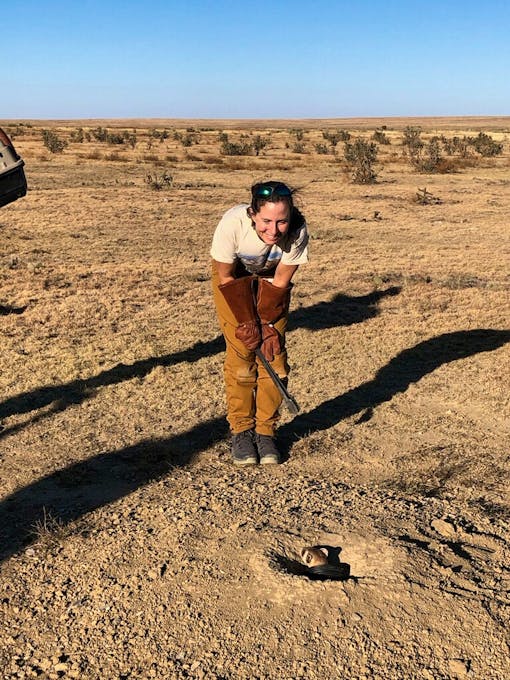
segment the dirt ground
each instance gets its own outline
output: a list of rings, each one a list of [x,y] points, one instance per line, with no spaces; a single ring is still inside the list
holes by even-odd
[[[510,118],[496,119],[248,122],[102,121],[112,131],[129,130],[132,143],[99,141],[91,132],[100,122],[1,122],[25,160],[29,194],[0,210],[0,495],[0,674],[2,678],[175,679],[494,679],[510,678],[510,446]],[[252,182],[274,178],[300,188],[298,203],[311,228],[310,261],[296,276],[289,326],[290,390],[302,408],[296,417],[283,412],[278,437],[286,459],[283,465],[237,469],[231,464],[222,380],[223,342],[218,332],[210,291],[209,250],[213,230],[226,208],[247,200]],[[402,137],[406,125],[421,126],[422,138],[476,136],[482,129],[504,145],[502,155],[485,159],[472,151],[447,174],[417,172],[403,156]],[[352,184],[339,141],[335,154],[316,151],[334,125],[366,139],[382,128],[391,143],[379,146],[376,184]],[[301,563],[300,549],[311,544],[329,547],[330,560],[344,565],[345,581],[312,581]],[[220,151],[219,131],[241,144],[259,135],[269,143],[257,156],[226,156]],[[42,127],[69,143],[62,153],[51,153],[42,143]]]

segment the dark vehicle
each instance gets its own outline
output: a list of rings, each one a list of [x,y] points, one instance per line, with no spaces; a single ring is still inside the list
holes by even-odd
[[[0,127],[0,207],[1,207],[26,195],[27,189],[27,184],[25,174],[23,168],[24,162],[16,152],[12,143],[7,134]]]

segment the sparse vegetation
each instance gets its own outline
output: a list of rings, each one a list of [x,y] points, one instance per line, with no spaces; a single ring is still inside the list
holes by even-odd
[[[26,161],[29,195],[0,212],[1,413],[0,546],[1,551],[0,664],[2,678],[261,678],[275,680],[305,677],[507,678],[509,526],[508,401],[509,348],[508,201],[510,156],[508,122],[438,121],[423,119],[421,158],[426,160],[431,139],[438,136],[441,159],[463,170],[458,175],[420,175],[402,154],[402,120],[388,134],[393,144],[378,146],[376,184],[352,184],[340,142],[335,156],[321,130],[332,123],[211,122],[197,145],[184,148],[167,121],[168,135],[161,144],[151,121],[136,123],[137,148],[86,137],[97,123],[52,121],[27,126],[16,147]],[[224,346],[212,304],[209,250],[214,226],[228,207],[249,200],[249,185],[271,177],[300,188],[295,198],[310,227],[310,264],[300,267],[294,280],[289,329],[289,389],[303,408],[295,420],[283,412],[278,433],[287,460],[280,469],[238,469],[231,465],[222,381]],[[344,583],[309,581],[301,571],[300,550],[313,542],[328,545],[353,576]],[[222,142],[253,143],[257,135],[271,142],[258,156],[221,156]],[[41,128],[49,128],[67,142],[81,124],[85,142],[70,143],[63,154],[52,155],[43,144]],[[500,155],[483,157],[467,139],[476,139],[480,128],[504,146]],[[374,120],[350,122],[352,135],[374,144]],[[303,126],[307,153],[297,157],[289,127]],[[131,122],[101,123],[116,135]],[[146,175],[163,186],[152,189]],[[320,142],[329,154],[315,153]]]
[[[289,131],[290,134],[295,137],[296,141],[300,142],[304,140],[304,130],[300,128],[294,128]]]
[[[385,132],[381,129],[378,129],[373,132],[372,138],[375,142],[381,145],[390,145],[391,141]]]
[[[246,141],[234,142],[230,141],[228,135],[224,133],[222,138],[223,140],[221,144],[221,154],[228,156],[242,156],[251,155],[253,152],[253,147],[251,143]]]
[[[170,188],[173,182],[173,178],[166,170],[161,173],[154,170],[147,174],[145,178],[145,182],[151,190],[155,191],[159,191]]]
[[[126,144],[133,148],[135,148],[137,141],[136,131],[130,132],[126,130],[117,132],[111,132],[107,129],[99,126],[91,130],[91,135],[96,141],[113,145],[121,145]]]
[[[293,153],[302,154],[306,153],[306,148],[304,142],[300,141],[296,141],[293,146],[292,149]]]
[[[185,133],[178,131],[174,131],[174,139],[179,142],[183,147],[188,148],[195,144],[198,144],[200,140],[200,133],[192,128],[185,130]]]
[[[413,198],[413,202],[417,203],[420,205],[434,205],[441,204],[442,200],[434,195],[425,188],[424,188],[417,191]]]
[[[44,146],[53,154],[58,154],[63,153],[64,150],[68,145],[66,141],[58,137],[58,136],[54,131],[50,130],[42,130],[42,137]]]
[[[70,136],[70,141],[76,143],[83,143],[85,140],[85,135],[83,130],[84,129],[80,127],[75,130],[71,131]]]
[[[63,521],[59,518],[54,516],[52,512],[43,507],[43,517],[37,520],[33,526],[33,534],[37,542],[46,550],[52,550],[60,546],[67,533],[67,529]]]
[[[259,156],[260,152],[264,149],[269,145],[269,139],[264,138],[260,135],[256,135],[253,139],[251,144],[256,156]]]
[[[322,135],[325,140],[328,141],[332,148],[335,149],[338,143],[342,141],[345,142],[350,140],[351,136],[349,132],[344,130],[340,130],[335,132],[326,130],[322,131]]]
[[[426,144],[421,138],[419,129],[415,128],[407,128],[405,132],[403,141],[404,153],[415,170],[425,173],[445,173],[454,172],[462,166],[458,159],[456,160],[444,158],[443,154],[443,150],[451,155],[456,151],[461,149],[465,150],[462,145],[462,141],[457,138],[450,140],[442,136],[432,136]],[[469,155],[463,152],[462,155],[464,158]]]
[[[479,132],[478,136],[474,138],[469,138],[469,144],[483,157],[493,157],[501,154],[503,150],[503,143],[496,142],[491,136],[483,132]]]
[[[325,155],[329,153],[329,149],[328,148],[325,144],[321,143],[316,143],[314,146],[316,153],[320,155]]]
[[[377,160],[378,148],[376,144],[359,137],[350,142],[346,142],[344,149],[344,157],[351,172],[353,182],[361,184],[370,184],[376,182],[377,178],[377,174],[374,168],[374,164]]]
[[[424,145],[424,143],[421,138],[421,132],[420,128],[409,126],[407,126],[404,131],[402,143],[404,156],[407,157],[410,162],[414,167],[418,167],[420,162],[421,151]]]
[[[170,135],[169,131],[165,129],[163,130],[153,129],[151,132],[151,137],[152,137],[157,140],[161,143],[168,139]]]

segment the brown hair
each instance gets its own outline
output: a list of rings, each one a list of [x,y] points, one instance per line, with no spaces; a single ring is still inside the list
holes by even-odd
[[[296,192],[296,189],[292,189],[282,182],[270,180],[272,181],[261,182],[254,184],[251,188],[251,199],[250,208],[253,214],[257,214],[265,203],[270,202],[284,202],[290,207],[290,222],[289,231],[297,229],[303,225],[305,220],[302,214],[294,205],[293,196]],[[263,195],[266,188],[267,190],[267,197]]]
[[[291,210],[294,206],[293,199],[293,194],[295,191],[290,188],[284,183],[280,181],[268,181],[254,184],[251,188],[251,202],[250,206],[254,214],[259,212],[261,207],[268,202],[284,202],[288,204]],[[260,193],[262,191],[267,188],[269,191],[267,197]]]

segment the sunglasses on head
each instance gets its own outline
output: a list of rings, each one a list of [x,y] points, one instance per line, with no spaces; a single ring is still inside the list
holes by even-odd
[[[292,193],[290,189],[284,183],[278,183],[274,187],[266,184],[262,184],[256,189],[255,194],[255,198],[262,198],[270,201],[273,196],[284,197],[291,197]]]

